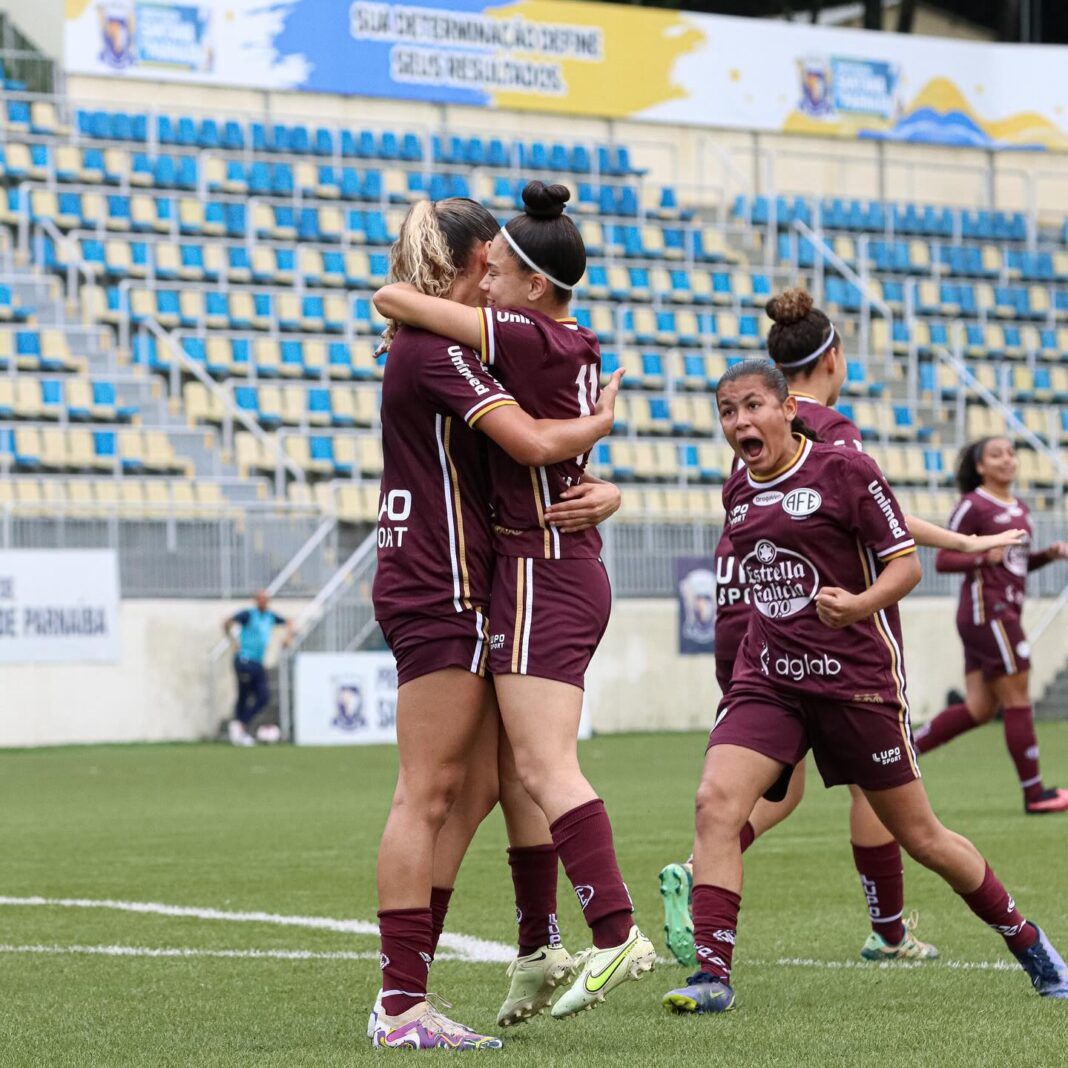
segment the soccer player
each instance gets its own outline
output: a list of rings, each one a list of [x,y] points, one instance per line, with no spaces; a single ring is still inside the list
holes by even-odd
[[[791,395],[797,401],[798,415],[822,443],[857,450],[862,448],[860,431],[850,419],[833,408],[848,372],[842,339],[825,313],[814,306],[809,293],[793,288],[768,301],[766,310],[773,323],[767,341],[769,355],[786,377]],[[915,937],[912,924],[904,919],[903,865],[899,845],[878,819],[860,789],[851,785],[850,830],[851,846],[872,929],[860,952],[866,960],[927,959],[937,957],[937,949]],[[736,654],[747,629],[750,611],[749,591],[733,553],[729,529],[725,528],[715,551],[717,590],[715,657],[717,678],[722,694],[728,692]],[[672,864],[663,869],[660,878],[668,945],[681,964],[694,964],[692,924],[688,905],[690,876],[684,865]],[[1019,540],[1024,532],[1002,529],[986,537],[967,536],[909,516],[908,526],[918,544],[950,548],[962,553],[978,553]],[[742,831],[742,849],[788,817],[804,797],[805,763],[795,767],[785,798],[777,803],[760,799]]]
[[[593,948],[579,957],[579,972],[572,986],[552,1006],[555,1019],[595,1006],[624,980],[638,978],[653,967],[656,951],[632,921],[632,904],[620,873],[606,808],[580,770],[576,746],[585,671],[608,622],[610,590],[596,530],[563,534],[546,520],[546,511],[583,475],[589,451],[578,448],[563,463],[532,462],[495,448],[490,451],[496,561],[491,602],[490,663],[503,720],[521,781],[550,821],[552,840],[592,931]],[[573,418],[595,410],[601,362],[596,338],[568,315],[571,293],[585,271],[586,253],[578,228],[563,213],[569,190],[532,181],[522,192],[526,211],[506,223],[490,247],[482,287],[489,306],[478,310],[419,294],[413,287],[388,286],[375,295],[382,313],[480,349],[487,371],[497,375],[526,410],[539,417]]]
[[[716,388],[722,431],[746,465],[728,480],[723,498],[734,552],[747,581],[754,610],[710,738],[697,798],[693,904],[698,971],[663,999],[666,1008],[681,1013],[725,1012],[735,1005],[730,979],[742,885],[740,834],[759,797],[782,798],[790,772],[811,747],[826,785],[859,785],[883,825],[915,860],[942,876],[980,918],[1000,933],[1041,995],[1068,999],[1068,968],[1043,933],[1020,914],[1008,893],[972,844],[946,828],[934,816],[922,785],[911,738],[897,604],[920,580],[920,568],[906,520],[878,467],[863,452],[810,441],[799,432],[798,406],[781,371],[765,361],[750,360],[728,369]]]
[[[999,707],[1003,714],[1005,740],[1022,788],[1024,810],[1028,815],[1068,811],[1068,790],[1044,786],[1039,766],[1039,752],[1029,694],[1030,649],[1021,622],[1028,573],[1068,556],[1068,543],[1059,540],[1042,550],[1032,551],[1028,507],[1012,493],[1018,464],[1012,442],[1002,437],[987,437],[965,446],[958,460],[957,479],[962,498],[950,518],[950,528],[965,534],[988,534],[1011,525],[1027,529],[1027,544],[989,550],[980,560],[944,549],[935,560],[938,571],[963,574],[956,625],[964,647],[966,701],[946,708],[915,733],[919,753],[927,752],[992,719]]]
[[[398,781],[379,852],[378,879],[383,991],[372,1038],[382,1048],[449,1049],[494,1049],[502,1043],[446,1018],[427,998],[426,982],[435,944],[435,912],[443,918],[446,900],[431,908],[437,840],[469,772],[470,757],[487,722],[496,715],[492,688],[485,678],[489,651],[488,605],[494,571],[485,466],[475,427],[521,463],[548,464],[585,452],[611,428],[618,375],[610,381],[598,403],[573,419],[534,419],[467,348],[421,330],[405,328],[393,337],[382,386],[383,471],[378,526],[378,565],[373,591],[375,613],[397,662]],[[414,205],[393,252],[395,273],[421,272],[453,301],[477,301],[487,243],[497,230],[491,214],[471,200]]]

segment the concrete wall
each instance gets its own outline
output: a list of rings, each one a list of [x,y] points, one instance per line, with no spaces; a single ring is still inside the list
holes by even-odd
[[[63,43],[65,8],[65,0],[0,0],[0,10],[9,15],[17,27],[46,54],[54,59],[61,59],[63,52]]]
[[[673,600],[617,600],[608,629],[587,678],[593,728],[599,732],[704,729],[710,728],[720,696],[711,656],[680,656],[677,652],[677,606]],[[922,722],[942,709],[947,689],[963,685],[963,656],[955,625],[956,601],[950,598],[907,598],[901,609],[909,699],[914,723]],[[1032,693],[1037,698],[1064,664],[1068,647],[1068,612],[1064,612],[1043,636],[1033,654]],[[1034,601],[1028,605],[1024,624],[1032,627],[1044,615],[1048,602]]]

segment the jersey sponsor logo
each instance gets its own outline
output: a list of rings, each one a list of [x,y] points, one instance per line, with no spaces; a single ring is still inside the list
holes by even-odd
[[[886,766],[900,761],[902,757],[902,751],[900,747],[882,750],[872,754],[873,762],[882,766]]]
[[[892,537],[896,540],[908,537],[908,530],[903,526],[895,513],[893,505],[879,480],[873,480],[868,484],[867,489],[886,518]]]
[[[752,503],[759,507],[767,507],[778,503],[783,500],[784,495],[781,491],[765,491],[755,496]]]
[[[528,318],[514,311],[497,310],[495,315],[497,322],[504,324],[519,324],[532,326],[533,322]]]
[[[582,909],[585,910],[594,897],[595,891],[592,885],[586,884],[580,884],[574,888],[578,900]]]
[[[1025,545],[1014,545],[1006,548],[1003,559],[1004,566],[1013,575],[1020,578],[1026,577],[1028,573],[1029,547]]]
[[[481,380],[467,365],[465,358],[464,350],[459,345],[452,345],[447,351],[456,370],[471,386],[476,396],[481,397],[490,392],[490,386]]]
[[[749,506],[748,504],[741,504],[733,507],[728,518],[728,526],[733,527],[740,524],[745,520]]]
[[[816,596],[820,583],[818,571],[808,558],[794,551],[781,548],[769,540],[763,538],[741,562],[741,570],[746,580],[752,587],[751,602],[763,616],[773,619],[788,618],[804,610]]]
[[[410,519],[412,504],[412,496],[409,490],[390,490],[382,496],[378,517],[377,543],[380,549],[398,548],[403,547],[403,539],[410,527],[394,525]],[[384,516],[390,525],[383,525]]]
[[[826,654],[812,655],[805,653],[799,656],[784,655],[775,657],[772,663],[773,671],[781,677],[800,682],[809,677],[835,677],[841,673],[842,666],[839,660]]]
[[[822,504],[822,496],[817,490],[806,487],[799,487],[786,494],[782,502],[783,511],[795,519],[803,519],[816,512]]]

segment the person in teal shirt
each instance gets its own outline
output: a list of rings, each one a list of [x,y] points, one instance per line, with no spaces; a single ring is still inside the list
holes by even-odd
[[[266,706],[270,697],[269,685],[264,663],[274,628],[281,625],[286,628],[284,645],[288,646],[293,632],[292,622],[268,609],[269,598],[264,590],[256,594],[254,608],[243,610],[223,621],[224,632],[235,648],[234,666],[237,679],[238,691],[233,718],[229,725],[230,743],[237,745],[253,745],[254,740],[248,729],[249,725]],[[241,628],[235,641],[233,630],[235,624]]]

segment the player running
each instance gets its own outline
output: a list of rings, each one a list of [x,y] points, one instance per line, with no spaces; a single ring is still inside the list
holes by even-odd
[[[1012,525],[1027,529],[1026,544],[989,550],[980,560],[951,551],[939,552],[935,567],[941,572],[963,574],[956,623],[964,647],[966,700],[943,710],[916,733],[917,750],[923,754],[992,719],[1000,707],[1003,715],[1005,741],[1019,778],[1026,815],[1068,811],[1068,790],[1044,786],[1039,767],[1039,751],[1029,693],[1030,650],[1021,621],[1028,573],[1068,556],[1068,543],[1058,540],[1043,550],[1031,551],[1031,528],[1027,506],[1012,494],[1018,463],[1012,442],[1002,437],[986,437],[964,447],[958,460],[957,479],[962,496],[950,519],[950,528],[965,534],[988,534]]]
[[[378,880],[383,991],[371,1038],[379,1048],[494,1049],[502,1043],[448,1019],[427,997],[427,977],[447,899],[432,909],[432,881],[437,873],[437,844],[450,808],[464,784],[475,744],[497,717],[492,687],[485,678],[490,650],[488,608],[493,577],[493,555],[484,460],[473,428],[479,429],[520,462],[547,464],[585,452],[611,428],[618,379],[612,379],[598,403],[574,419],[536,419],[527,414],[470,350],[420,330],[404,328],[393,339],[382,388],[383,469],[378,528],[378,566],[373,591],[375,613],[397,662],[398,783],[379,851]],[[457,301],[477,302],[486,246],[497,230],[491,215],[473,201],[456,200],[412,208],[394,251],[394,269],[403,277],[436,265],[412,259],[412,249],[434,246],[440,291]]]
[[[786,377],[800,417],[822,443],[861,451],[862,434],[850,419],[834,409],[848,370],[842,339],[826,314],[815,306],[809,293],[793,288],[768,301],[766,312],[774,322],[767,339],[769,355]],[[853,856],[872,929],[860,952],[868,960],[922,960],[937,957],[937,949],[915,937],[913,921],[905,919],[902,857],[899,845],[878,819],[861,790],[851,784],[850,835]],[[749,623],[750,593],[732,549],[729,528],[725,528],[715,551],[717,593],[715,654],[717,679],[722,694],[728,693],[736,655]],[[668,947],[681,963],[691,967],[695,962],[689,900],[692,876],[686,865],[672,864],[661,870],[660,879]],[[1024,533],[1002,529],[989,538],[969,537],[908,515],[907,521],[916,543],[976,554],[1018,540]],[[788,817],[802,800],[805,786],[805,764],[801,761],[792,773],[785,799],[776,803],[761,798],[742,831],[741,850]]]
[[[596,530],[564,534],[547,521],[546,512],[583,475],[589,451],[578,448],[562,463],[532,462],[495,448],[490,453],[496,560],[490,611],[490,663],[504,724],[522,782],[550,822],[553,842],[592,932],[593,948],[578,956],[578,977],[550,1011],[558,1019],[598,1005],[618,985],[652,970],[656,951],[632,921],[632,904],[617,863],[609,819],[602,803],[578,765],[577,740],[585,671],[608,622],[611,594]],[[491,245],[482,287],[489,307],[475,310],[417,293],[412,287],[388,286],[376,295],[377,307],[392,318],[441,333],[480,350],[487,370],[499,376],[526,410],[539,417],[573,418],[595,410],[601,360],[596,337],[568,315],[571,293],[585,271],[586,253],[578,228],[563,213],[569,190],[532,181],[523,191],[525,212],[506,223]]]
[[[782,798],[790,772],[811,747],[826,785],[859,785],[880,820],[915,860],[941,875],[979,917],[1001,934],[1041,995],[1068,999],[1068,969],[1044,934],[1017,911],[1014,902],[973,845],[937,821],[922,785],[911,738],[897,604],[921,578],[914,541],[892,492],[875,463],[861,452],[814,442],[798,434],[797,405],[781,372],[768,362],[751,360],[730,368],[719,382],[717,400],[723,432],[746,466],[726,483],[724,501],[734,552],[747,581],[754,610],[735,665],[730,691],[720,704],[697,794],[693,905],[698,971],[662,1000],[668,1009],[682,1013],[723,1012],[736,1004],[730,982],[742,883],[740,834],[759,797]]]

